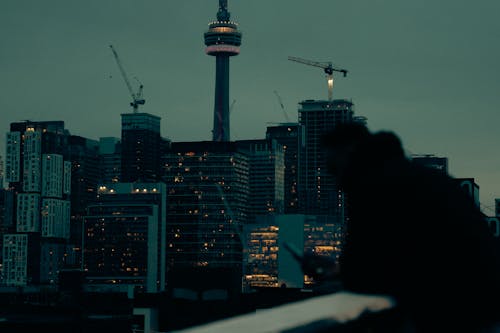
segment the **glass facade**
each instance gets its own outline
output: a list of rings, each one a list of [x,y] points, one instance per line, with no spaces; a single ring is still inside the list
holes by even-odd
[[[249,190],[249,166],[247,156],[239,152],[234,143],[220,142],[202,142],[198,143],[172,143],[172,150],[165,155],[164,179],[167,184],[169,195],[167,232],[168,254],[168,266],[172,268],[180,266],[201,267],[241,267],[242,257],[242,226],[247,220],[248,210],[247,206]]]

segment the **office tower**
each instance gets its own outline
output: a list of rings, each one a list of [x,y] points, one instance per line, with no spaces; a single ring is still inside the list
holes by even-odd
[[[237,144],[233,142],[172,142],[170,151],[165,155],[165,170],[164,177],[168,190],[168,212],[167,235],[168,252],[167,256],[169,285],[173,288],[192,289],[201,292],[200,288],[212,289],[221,285],[226,289],[225,293],[233,294],[241,291],[242,257],[242,226],[247,220],[249,185],[249,166],[248,157],[238,149]],[[208,279],[201,284],[200,279],[202,275]]]
[[[244,290],[248,292],[255,287],[275,287],[300,288],[313,286],[314,282],[311,278],[304,275],[298,262],[284,245],[286,243],[300,253],[306,252],[324,256],[337,256],[340,252],[341,227],[322,216],[295,214],[258,216],[255,223],[245,225],[246,244],[245,261]]]
[[[284,171],[285,167],[283,146],[279,144],[276,140],[267,140],[242,140],[236,142],[241,151],[245,153],[248,157],[249,165],[249,182],[248,223],[254,223],[256,216],[272,214],[283,214],[284,210]]]
[[[121,142],[119,138],[109,137],[103,137],[99,139],[100,173],[100,183],[111,183],[120,181],[121,171]]]
[[[299,208],[298,179],[299,148],[302,135],[302,127],[297,123],[284,123],[267,127],[266,136],[267,140],[276,140],[279,144],[283,146],[284,154],[285,171],[284,178],[284,210],[285,214],[290,214],[297,213]]]
[[[84,243],[84,266],[86,271],[89,287],[98,290],[127,290],[134,288],[150,293],[162,292],[165,288],[166,266],[166,212],[167,195],[165,183],[112,183],[98,186],[98,199],[96,203],[88,207],[88,215],[84,217],[85,238]]]
[[[304,214],[317,215],[327,215],[333,217],[340,222],[344,221],[344,195],[339,189],[333,176],[328,172],[325,154],[325,150],[321,142],[323,135],[334,128],[338,124],[353,122],[354,106],[352,102],[344,99],[337,99],[339,100],[327,101],[306,100],[300,103],[299,116],[299,123],[304,128],[303,133],[302,144],[300,148],[299,171],[299,200],[300,212]]]
[[[159,152],[161,147],[160,122],[161,118],[147,113],[128,113],[121,115],[122,119],[122,131],[121,146],[122,150],[121,161],[121,182],[154,182],[159,179],[160,165]]]
[[[65,262],[70,229],[71,162],[67,159],[67,150],[69,133],[64,127],[64,122],[60,121],[36,122],[27,121],[11,124],[7,136],[6,179],[9,183],[9,187],[15,193],[14,208],[16,216],[15,233],[4,234],[3,253],[5,284],[21,286],[28,284],[57,284],[57,273]]]
[[[280,215],[258,216],[255,223],[245,225],[246,244],[245,259],[244,291],[249,292],[256,287],[293,288],[302,288],[304,285],[304,275],[298,262],[284,245],[286,243],[296,249],[302,254],[304,247],[304,227],[305,215],[288,214],[284,215]]]
[[[243,288],[246,292],[250,291],[252,287],[278,287],[278,254],[279,250],[278,243],[278,235],[279,229],[274,216],[259,216],[254,223],[249,223],[244,226],[244,232],[246,241],[244,263],[244,275]]]
[[[167,236],[169,251],[168,265],[201,266],[222,266],[241,265],[241,242],[240,238],[241,226],[247,221],[249,185],[249,172],[248,157],[239,151],[236,143],[198,142],[174,142],[166,158],[164,178],[169,192]]]
[[[206,54],[216,57],[216,75],[215,92],[213,133],[213,141],[230,141],[229,103],[229,57],[238,55],[240,51],[241,39],[241,33],[237,31],[237,23],[230,21],[230,14],[227,8],[227,0],[219,0],[219,9],[217,15],[217,21],[209,23],[209,29],[204,35],[206,50]]]
[[[437,157],[431,154],[425,154],[423,155],[415,154],[411,156],[411,159],[415,164],[423,166],[439,171],[439,172],[444,174],[448,174],[448,159],[445,157]]]

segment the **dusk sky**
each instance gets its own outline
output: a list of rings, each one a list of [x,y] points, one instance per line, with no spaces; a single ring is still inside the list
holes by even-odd
[[[449,158],[449,172],[454,177],[474,177],[480,188],[480,198],[483,206],[492,207],[494,197],[500,197],[500,49],[500,0],[466,0],[309,0],[228,0],[232,19],[238,22],[243,38],[240,55],[231,59],[230,104],[235,100],[231,115],[231,135],[233,140],[263,138],[267,124],[286,121],[274,91],[280,95],[290,120],[297,121],[298,102],[304,99],[327,99],[327,84],[321,69],[289,61],[286,57],[293,56],[318,61],[329,61],[350,71],[347,77],[335,76],[334,98],[352,99],[357,114],[367,117],[370,130],[394,130],[401,138],[408,154],[432,154]],[[11,122],[26,120],[63,120],[71,133],[94,139],[106,136],[120,137],[120,113],[131,112],[129,94],[109,47],[113,43],[133,84],[136,76],[143,83],[146,103],[140,110],[162,117],[162,135],[174,141],[210,140],[213,112],[215,58],[205,55],[203,37],[210,21],[216,18],[218,0],[119,0],[2,0],[0,15],[0,74],[0,155],[5,156],[5,135]]]

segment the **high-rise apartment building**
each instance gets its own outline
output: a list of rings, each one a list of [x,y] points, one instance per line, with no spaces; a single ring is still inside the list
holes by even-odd
[[[33,250],[30,256],[28,256],[28,250],[34,248],[34,246],[28,247],[28,234],[5,234],[3,237],[3,278],[2,280],[3,284],[11,286],[13,285],[24,286],[28,284],[28,276],[32,279],[39,279],[39,272],[28,272],[30,265],[28,265],[28,257],[33,259]],[[39,264],[35,263],[35,267],[39,267]]]
[[[299,114],[299,122],[303,129],[303,135],[300,149],[299,168],[299,197],[300,213],[312,215],[326,215],[334,217],[339,221],[344,221],[344,195],[339,189],[334,178],[328,171],[324,147],[321,142],[323,135],[339,124],[353,122],[354,106],[352,102],[344,99],[332,100],[334,101],[314,100],[306,100],[300,103]]]
[[[64,122],[60,121],[36,122],[26,121],[12,124],[7,134],[6,179],[9,183],[9,188],[15,193],[13,209],[15,213],[15,231],[3,235],[4,284],[16,285],[57,283],[57,275],[65,260],[70,232],[71,163],[68,159],[67,149],[69,133],[64,127]]]
[[[276,140],[279,144],[283,146],[285,170],[284,175],[284,210],[285,214],[293,214],[298,212],[299,205],[298,179],[299,175],[298,171],[299,165],[299,147],[301,146],[302,128],[298,123],[284,123],[279,125],[267,126],[266,139],[271,140]]]
[[[84,217],[84,265],[89,286],[98,289],[127,289],[131,287],[150,293],[160,292],[165,289],[166,265],[166,218],[167,191],[164,183],[112,183],[98,186],[98,201],[88,207],[88,215]]]
[[[14,191],[7,189],[0,189],[0,264],[3,262],[3,235],[7,234],[11,234],[15,232],[14,215],[13,213],[14,209]],[[0,265],[0,286],[3,284],[3,265]]]
[[[121,115],[122,119],[121,156],[121,182],[154,182],[159,179],[160,171],[160,152],[162,141],[160,131],[160,117],[146,113],[127,113]]]

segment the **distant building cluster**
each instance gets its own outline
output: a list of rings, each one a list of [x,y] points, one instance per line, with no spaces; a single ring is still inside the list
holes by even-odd
[[[182,291],[200,288],[193,275],[216,270],[224,272],[214,283],[232,287],[225,293],[248,292],[255,288],[277,287],[300,288],[312,286],[315,282],[302,274],[299,264],[282,245],[284,241],[303,251],[336,257],[341,253],[344,225],[348,219],[344,194],[328,172],[320,141],[322,135],[339,124],[360,121],[366,122],[366,118],[354,116],[354,106],[350,100],[329,101],[307,100],[300,103],[297,122],[270,125],[264,138],[259,140],[174,142],[160,136],[160,118],[147,113],[122,114],[122,138],[104,137],[98,141],[69,134],[62,121],[27,121],[12,123],[7,134],[5,163],[0,169],[7,184],[0,196],[1,285],[21,287],[58,285],[61,272],[71,269],[83,272],[87,290],[155,293],[168,291],[173,295],[183,295]],[[449,172],[447,158],[430,155],[413,155],[413,162],[443,173]],[[479,187],[471,177],[455,180],[479,205]],[[493,233],[500,236],[499,210],[500,204],[496,203],[496,215],[487,219]],[[206,282],[204,288],[212,288]]]
[[[367,124],[367,118],[356,115],[353,102],[347,99],[305,100],[298,104],[298,121],[269,125],[262,139],[231,141],[229,123],[229,58],[239,54],[242,36],[227,9],[227,0],[219,0],[217,19],[204,35],[207,54],[216,58],[216,76],[212,141],[176,142],[161,136],[160,117],[137,110],[145,101],[134,96],[133,112],[121,114],[121,138],[105,137],[95,140],[70,134],[63,121],[24,121],[11,123],[6,136],[6,155],[0,158],[0,281],[0,290],[20,291],[24,290],[71,289],[74,297],[81,294],[80,285],[88,293],[126,293],[130,299],[137,295],[166,295],[177,302],[167,314],[175,317],[177,311],[188,318],[205,315],[210,319],[210,307],[201,307],[199,312],[182,308],[183,302],[212,302],[229,313],[242,297],[262,288],[284,291],[314,288],[316,281],[303,273],[295,254],[312,253],[337,259],[342,251],[345,224],[349,222],[348,199],[328,170],[321,137],[340,124],[353,123]],[[448,158],[431,155],[413,155],[413,163],[447,174]],[[472,177],[454,180],[479,205],[479,187]],[[500,198],[495,203],[495,215],[485,219],[495,237],[500,237]],[[143,307],[136,313],[158,322],[157,309]]]
[[[176,276],[191,269],[227,269],[238,272],[239,289],[255,286],[282,286],[284,279],[280,276],[279,257],[287,256],[279,246],[279,238],[286,234],[286,220],[300,221],[300,236],[294,241],[300,244],[300,248],[327,255],[339,255],[344,219],[343,194],[326,170],[326,163],[321,153],[320,136],[337,124],[354,121],[353,104],[348,100],[321,101],[308,100],[301,103],[299,122],[269,125],[264,139],[233,141],[173,142],[160,136],[160,118],[147,113],[128,113],[122,115],[122,138],[107,137],[95,140],[72,135],[62,121],[27,121],[12,123],[6,136],[5,179],[7,186],[2,191],[2,211],[1,236],[2,266],[1,285],[8,286],[57,285],[60,271],[78,269],[84,272],[89,290],[109,289],[160,292],[174,286],[169,283],[169,275]],[[302,288],[295,277],[294,286]],[[297,271],[302,283],[305,276]]]
[[[6,155],[0,161],[0,184],[7,184],[0,192],[0,285],[9,287],[58,286],[63,272],[70,270],[80,271],[85,278],[85,288],[90,291],[121,291],[129,293],[168,293],[173,297],[196,299],[225,298],[264,287],[299,288],[314,286],[314,281],[302,273],[300,265],[284,244],[294,247],[300,253],[309,252],[337,258],[341,252],[344,226],[349,221],[345,195],[329,172],[321,141],[323,135],[342,123],[367,123],[367,118],[356,115],[352,101],[344,99],[306,100],[299,103],[298,121],[269,125],[263,139],[231,141],[229,123],[229,58],[239,54],[242,36],[235,21],[231,21],[226,0],[220,0],[216,19],[204,35],[206,53],[216,59],[213,136],[212,141],[192,142],[177,142],[161,137],[160,116],[137,111],[145,100],[133,100],[133,112],[121,114],[121,138],[105,137],[95,140],[70,134],[63,121],[25,121],[12,123],[6,135]],[[446,174],[448,169],[447,158],[430,155],[414,155],[413,162]],[[471,178],[455,180],[479,205],[479,186]],[[500,235],[500,200],[496,205],[496,215],[487,221],[496,237]]]
[[[300,103],[298,122],[270,125],[263,140],[174,142],[160,136],[160,118],[146,113],[122,114],[122,138],[103,137],[98,141],[69,134],[62,121],[27,121],[12,123],[6,137],[6,154],[0,169],[7,185],[0,193],[1,286],[31,286],[58,285],[60,272],[69,269],[78,269],[85,273],[88,290],[132,290],[150,293],[177,290],[174,281],[187,281],[190,270],[228,269],[228,276],[242,283],[228,284],[247,292],[257,287],[308,287],[313,281],[301,274],[298,264],[280,244],[286,239],[302,250],[330,256],[338,256],[342,249],[343,226],[348,218],[344,206],[345,196],[328,173],[320,142],[321,135],[338,124],[359,121],[355,116],[352,102],[345,100],[324,101],[308,100]],[[412,155],[413,162],[443,173],[449,172],[447,158],[430,155]],[[479,205],[479,187],[471,177],[455,180]],[[500,204],[496,203],[496,215],[486,219],[494,234],[500,236]]]

